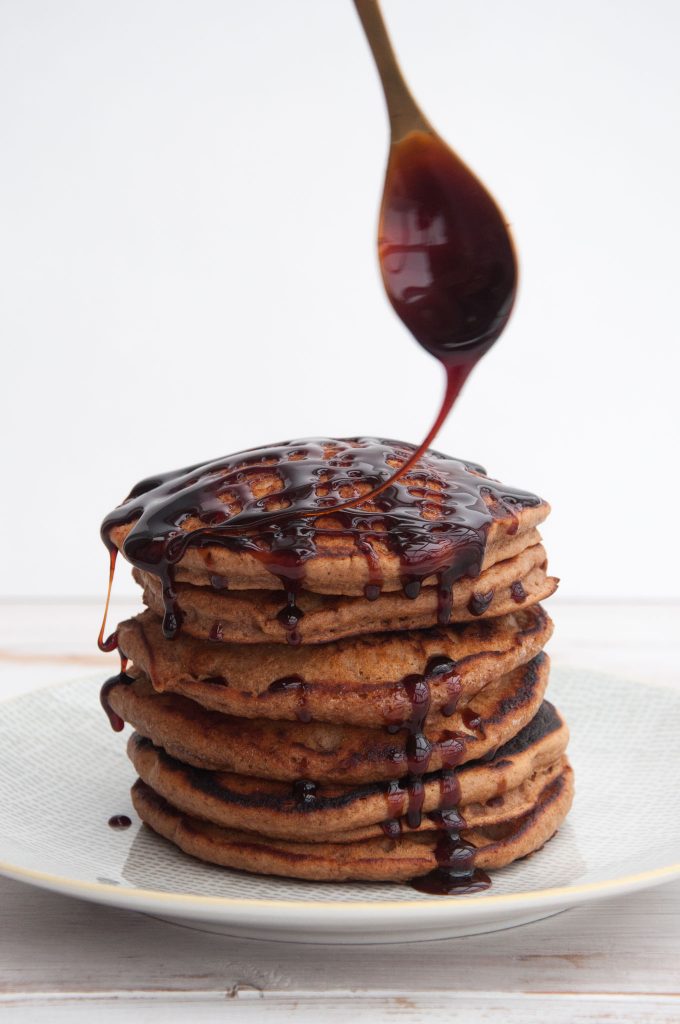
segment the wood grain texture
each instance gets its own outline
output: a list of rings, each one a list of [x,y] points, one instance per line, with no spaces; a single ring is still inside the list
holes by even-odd
[[[184,1024],[190,1019],[193,1024],[206,1024],[221,1020],[258,1024],[263,1020],[308,1024],[347,1024],[348,1014],[358,1024],[485,1024],[637,1024],[677,1024],[680,1007],[673,997],[618,999],[610,995],[565,1000],[558,995],[551,998],[526,996],[517,998],[493,993],[483,999],[463,993],[434,995],[426,997],[375,995],[360,1000],[331,996],[310,999],[303,993],[294,993],[275,1000],[232,997],[218,993],[205,1000],[169,1000],[165,997],[149,1000],[109,993],[95,1002],[75,998],[60,1002],[50,998],[28,1003],[12,1003],[4,1010],[11,1009],[13,1024],[81,1024],[91,1024],[94,1015],[103,1021],[133,1021],[137,1024]]]
[[[0,878],[0,1011],[18,1024],[47,1021],[123,1020],[148,1022],[211,1021],[226,1015],[233,1020],[347,1021],[406,1021],[524,1022],[677,1022],[680,1018],[680,883],[570,911],[544,921],[494,934],[435,942],[371,947],[304,946],[230,938],[52,894]],[[558,626],[550,649],[557,663],[585,665],[680,689],[677,666],[680,662],[680,610],[677,605],[554,604],[551,608]],[[91,672],[108,661],[93,651],[99,608],[91,602],[59,605],[38,602],[0,605],[0,694],[6,697]]]

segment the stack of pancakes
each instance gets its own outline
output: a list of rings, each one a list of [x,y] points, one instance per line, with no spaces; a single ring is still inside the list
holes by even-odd
[[[486,884],[480,869],[499,868],[538,849],[553,835],[569,809],[574,785],[566,754],[568,730],[558,711],[544,699],[550,665],[543,649],[553,626],[539,602],[555,591],[537,529],[550,507],[536,496],[497,484],[479,467],[430,452],[377,498],[361,503],[362,496],[391,477],[414,449],[404,443],[364,439],[300,441],[251,451],[142,482],[104,522],[102,534],[114,555],[119,551],[131,561],[148,610],[116,628],[124,670],[104,687],[103,700],[115,727],[134,726],[127,750],[139,777],[133,788],[133,802],[143,821],[189,854],[227,867],[304,879],[407,881],[428,892],[481,888]]]

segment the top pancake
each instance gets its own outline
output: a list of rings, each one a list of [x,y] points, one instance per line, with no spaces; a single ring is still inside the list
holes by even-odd
[[[101,536],[139,568],[168,580],[204,585],[219,583],[237,591],[299,587],[320,594],[360,596],[367,586],[379,591],[396,591],[407,585],[428,585],[446,571],[448,584],[463,577],[474,577],[498,561],[511,558],[539,540],[535,528],[550,512],[547,503],[534,495],[504,486],[489,478],[481,468],[429,450],[407,474],[374,500],[328,516],[317,515],[321,510],[360,497],[388,479],[414,451],[410,444],[366,438],[346,440],[320,439],[293,442],[246,452],[139,483],[124,504],[106,518]]]

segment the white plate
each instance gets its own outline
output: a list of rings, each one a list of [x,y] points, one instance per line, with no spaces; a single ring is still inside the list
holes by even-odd
[[[312,883],[254,876],[201,863],[188,857],[138,823],[128,796],[134,773],[125,756],[125,737],[111,732],[98,701],[99,679],[84,680],[38,691],[0,705],[0,873],[54,891],[236,935],[307,942],[356,943],[414,941],[491,931],[537,920],[579,903],[649,887],[680,877],[680,693],[582,671],[554,671],[549,692],[572,728],[570,755],[576,771],[576,800],[568,822],[538,855],[494,873],[490,892],[466,897],[422,896],[405,885]],[[113,831],[106,822],[113,814],[127,814],[134,822],[127,831]]]

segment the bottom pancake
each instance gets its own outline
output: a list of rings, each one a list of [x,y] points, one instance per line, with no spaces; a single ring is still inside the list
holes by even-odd
[[[132,801],[141,819],[155,831],[187,853],[204,861],[253,873],[321,881],[368,881],[399,882],[421,877],[441,867],[448,868],[455,864],[456,847],[445,832],[409,832],[395,838],[385,836],[348,843],[305,843],[264,837],[233,829],[216,826],[178,811],[140,779],[132,788]],[[566,762],[562,772],[544,787],[530,811],[518,817],[496,824],[464,830],[460,838],[473,847],[472,866],[483,869],[503,867],[540,849],[555,833],[569,811],[573,797],[573,773]]]

